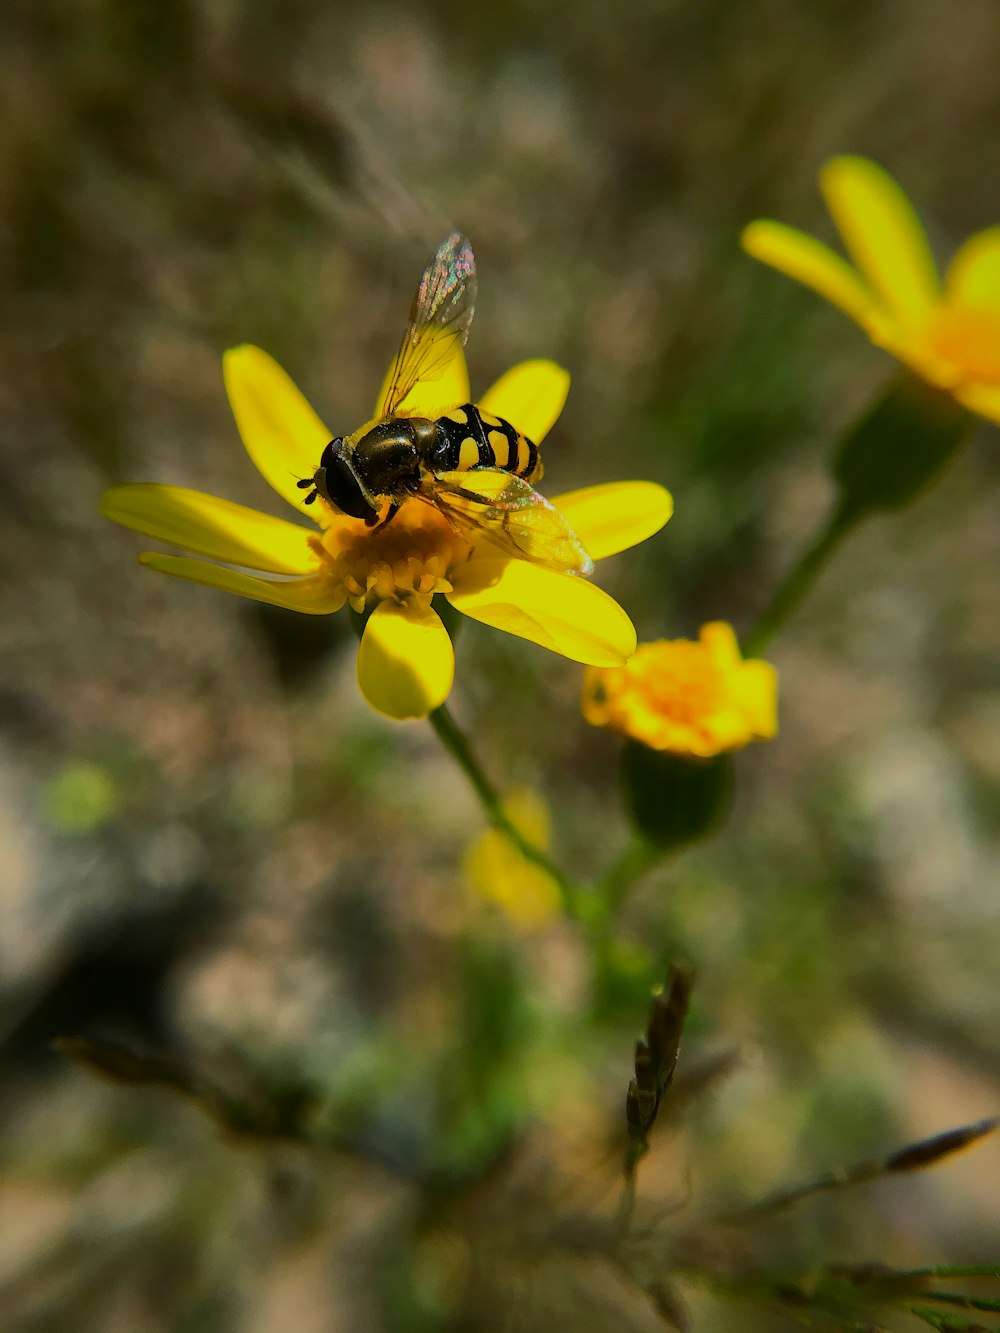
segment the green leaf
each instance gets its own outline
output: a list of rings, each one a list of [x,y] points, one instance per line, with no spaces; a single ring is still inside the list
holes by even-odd
[[[1000,1313],[1000,1298],[982,1297],[973,1296],[963,1293],[925,1291],[921,1293],[923,1299],[931,1300],[963,1309],[993,1313]]]
[[[940,1333],[989,1333],[988,1329],[979,1322],[974,1323],[927,1307],[913,1306],[908,1307],[910,1313]]]

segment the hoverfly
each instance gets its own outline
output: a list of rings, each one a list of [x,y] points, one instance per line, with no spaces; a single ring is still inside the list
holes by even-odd
[[[467,238],[455,232],[441,244],[424,273],[412,303],[408,325],[383,395],[383,416],[347,437],[337,436],[326,445],[312,478],[299,480],[298,487],[309,490],[307,505],[319,496],[337,510],[372,527],[388,524],[404,502],[413,498],[433,506],[455,528],[472,539],[484,538],[514,555],[562,572],[589,574],[594,565],[562,514],[533,488],[542,471],[538,446],[508,422],[482,411],[470,402],[452,407],[436,420],[408,414],[405,401],[417,385],[439,380],[465,344],[473,317],[476,289],[475,259]]]

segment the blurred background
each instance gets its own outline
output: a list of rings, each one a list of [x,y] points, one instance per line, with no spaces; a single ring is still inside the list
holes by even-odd
[[[146,1331],[663,1327],[604,1264],[541,1260],[536,1229],[613,1211],[624,1093],[651,986],[679,956],[698,971],[681,1073],[730,1066],[644,1163],[639,1194],[672,1213],[671,1224],[998,1110],[996,785],[1000,739],[994,587],[996,430],[983,423],[939,484],[904,513],[856,532],[771,653],[781,677],[781,737],[738,757],[738,806],[722,833],[651,874],[630,900],[614,983],[595,1005],[578,937],[567,926],[526,933],[475,898],[460,867],[484,820],[428,726],[384,723],[357,696],[349,618],[295,617],[140,570],[141,540],[98,517],[104,487],[138,479],[183,484],[281,513],[241,447],[222,389],[220,353],[235,342],[258,342],[287,368],[335,432],[366,420],[424,263],[452,226],[475,243],[481,292],[468,353],[474,393],[519,359],[552,356],[573,372],[571,399],[545,450],[548,491],[622,477],[652,478],[673,490],[677,514],[662,535],[601,571],[645,638],[691,635],[713,617],[748,626],[827,510],[829,445],[890,378],[893,366],[833,309],[740,253],[740,227],[765,214],[832,238],[815,182],[819,166],[836,151],[868,153],[895,174],[922,213],[941,263],[971,232],[999,221],[1000,25],[995,1],[638,0],[633,4],[322,4],[315,0],[11,0],[0,45],[0,503],[4,530],[0,612],[0,1296],[5,1330]],[[579,718],[579,667],[471,622],[461,633],[454,707],[498,784],[535,788],[551,808],[555,856],[580,876],[611,860],[628,837],[617,794],[618,740]],[[990,1142],[936,1171],[805,1204],[793,1219],[740,1240],[746,1261],[799,1272],[820,1261],[985,1262],[1000,1253],[1000,1147]],[[169,1090],[114,1087],[67,1063],[50,1042],[80,1033],[167,1054],[235,1090],[307,1113],[337,1150],[229,1136]],[[427,1163],[476,1161],[524,1119],[516,1166],[451,1207],[415,1184]],[[699,1330],[784,1329],[781,1318],[689,1292]],[[488,1299],[464,1308],[465,1278],[486,1269]]]

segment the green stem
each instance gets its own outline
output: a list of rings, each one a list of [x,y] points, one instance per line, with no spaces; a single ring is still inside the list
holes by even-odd
[[[616,1240],[619,1244],[625,1240],[630,1230],[635,1207],[637,1182],[637,1165],[642,1153],[631,1153],[626,1161],[621,1194],[617,1211],[613,1226]]]
[[[898,511],[910,503],[935,480],[965,439],[975,418],[948,394],[905,370],[847,431],[833,452],[829,467],[840,496],[829,518],[777,591],[744,642],[748,653],[760,653],[792,614],[843,537],[865,516]]]
[[[635,834],[606,872],[595,884],[595,896],[601,904],[604,919],[608,925],[617,914],[635,883],[665,855],[666,849],[657,846],[639,834]]]
[[[853,526],[855,520],[843,506],[837,506],[775,593],[770,603],[757,619],[756,623],[744,639],[745,656],[756,656],[761,653],[795,610],[816,581],[822,569],[841,541]]]
[[[481,803],[490,823],[512,843],[524,858],[542,870],[554,880],[559,887],[566,909],[570,915],[577,919],[581,917],[581,906],[577,888],[551,860],[548,856],[525,837],[507,815],[499,793],[490,781],[475,755],[468,739],[455,722],[445,704],[429,714],[429,720],[444,747],[456,761],[469,780]]]

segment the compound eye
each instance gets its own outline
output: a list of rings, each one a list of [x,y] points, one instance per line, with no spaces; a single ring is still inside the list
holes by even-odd
[[[377,513],[365,498],[354,472],[348,461],[329,445],[323,456],[323,466],[325,470],[325,488],[330,502],[343,513],[356,519],[368,519],[373,513]]]
[[[328,442],[322,453],[319,466],[325,469],[331,468],[341,456],[341,451],[343,444],[343,437],[336,437]]]

